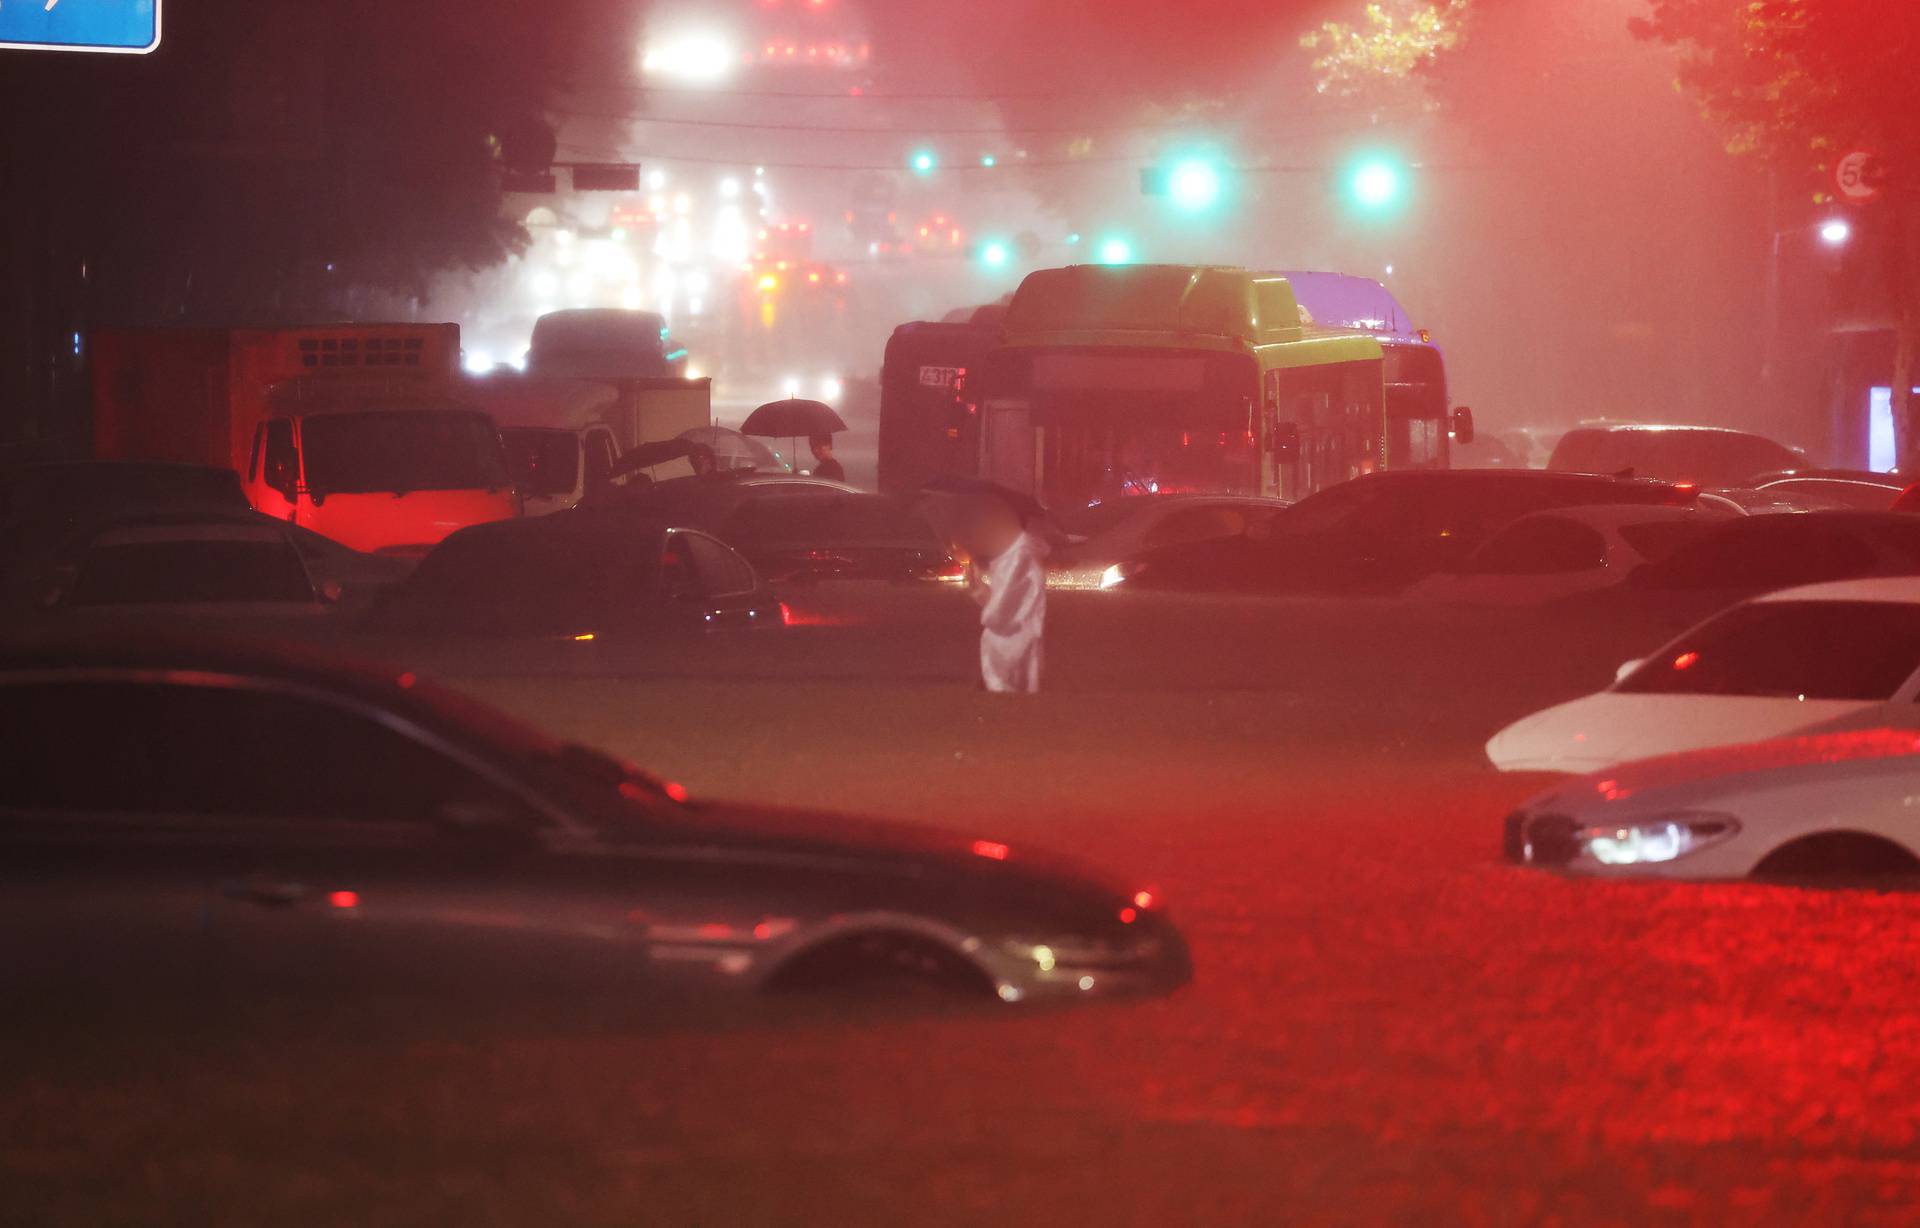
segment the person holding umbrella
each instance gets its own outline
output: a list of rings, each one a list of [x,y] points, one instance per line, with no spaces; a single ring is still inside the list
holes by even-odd
[[[831,435],[815,435],[810,438],[810,449],[816,461],[811,471],[813,476],[844,482],[846,477],[844,468],[833,455],[833,441]]]
[[[929,487],[956,493],[944,517],[956,546],[968,556],[967,582],[970,595],[981,608],[980,664],[984,689],[1000,693],[1036,693],[1040,688],[1044,654],[1047,543],[1035,526],[1043,513],[1034,501],[990,482],[938,480]]]
[[[803,436],[809,438],[816,461],[814,475],[845,481],[844,469],[832,455],[832,435],[847,430],[846,424],[830,406],[818,401],[790,398],[764,404],[755,409],[740,426],[740,433],[747,436],[796,439]]]

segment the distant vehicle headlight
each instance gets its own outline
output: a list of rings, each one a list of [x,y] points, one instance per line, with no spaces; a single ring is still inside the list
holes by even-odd
[[[1136,562],[1122,562],[1111,565],[1104,570],[1099,583],[1099,588],[1104,591],[1113,589],[1120,586],[1139,573],[1143,566]]]
[[[1669,862],[1729,837],[1739,830],[1739,822],[1726,814],[1672,814],[1619,825],[1602,825],[1583,828],[1574,835],[1579,855],[1602,865],[1624,866]]]

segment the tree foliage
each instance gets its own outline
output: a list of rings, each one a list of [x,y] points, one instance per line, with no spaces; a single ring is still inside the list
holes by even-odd
[[[1763,158],[1786,173],[1801,174],[1817,184],[1833,159],[1857,148],[1872,154],[1869,174],[1882,190],[1869,227],[1889,295],[1896,346],[1891,385],[1903,467],[1920,455],[1920,427],[1910,389],[1920,373],[1920,125],[1920,78],[1912,72],[1912,50],[1920,36],[1920,6],[1871,0],[1651,0],[1651,14],[1632,23],[1637,36],[1674,46],[1680,53],[1680,83],[1697,99],[1706,115],[1724,130],[1730,151]],[[1829,193],[1823,184],[1814,194],[1824,200]]]
[[[1312,64],[1318,91],[1343,97],[1395,95],[1418,85],[1418,75],[1433,64],[1437,57],[1459,47],[1465,37],[1470,0],[1370,0],[1357,21],[1328,21],[1302,38],[1302,46],[1316,54]]]

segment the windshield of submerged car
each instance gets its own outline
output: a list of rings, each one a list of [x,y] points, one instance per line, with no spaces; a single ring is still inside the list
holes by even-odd
[[[1627,694],[1682,694],[1876,702],[1890,700],[1920,666],[1920,604],[1865,601],[1763,601],[1741,606],[1707,623],[1643,664],[1613,689]]]

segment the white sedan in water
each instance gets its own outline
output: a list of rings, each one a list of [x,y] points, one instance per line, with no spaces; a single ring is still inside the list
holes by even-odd
[[[1521,516],[1497,532],[1456,566],[1416,583],[1403,594],[1409,600],[1493,606],[1536,605],[1621,584],[1640,566],[1666,558],[1681,546],[1734,517],[1728,511],[1694,505],[1679,506],[1622,504],[1553,509]]]
[[[1848,716],[1877,704],[1914,701],[1920,694],[1920,577],[1838,582],[1783,590],[1735,606],[1697,626],[1644,660],[1627,662],[1610,688],[1527,716],[1497,733],[1485,746],[1489,759],[1502,771],[1598,772],[1620,762],[1699,748],[1757,741]]]
[[[1920,731],[1906,712],[1901,727],[1881,724],[1854,729],[1803,734],[1634,762],[1575,779],[1531,800],[1505,820],[1504,853],[1513,862],[1593,876],[1728,879],[1751,877],[1795,879],[1912,877],[1920,868]]]

